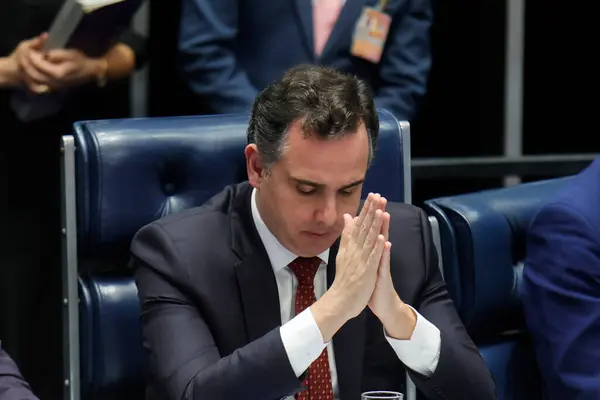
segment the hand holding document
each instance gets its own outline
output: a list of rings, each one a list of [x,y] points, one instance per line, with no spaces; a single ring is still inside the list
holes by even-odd
[[[48,51],[59,49],[71,49],[70,55],[78,55],[70,58],[71,64],[78,60],[93,59],[101,58],[108,50],[118,42],[121,35],[129,26],[134,15],[143,0],[65,0],[49,29],[41,50],[31,57],[38,66],[46,65],[48,70],[52,69],[48,62],[50,61],[46,55]],[[74,86],[70,85],[54,85],[61,88],[60,92],[53,92],[49,90],[48,85],[29,85],[29,89],[24,88],[13,95],[11,106],[19,118],[23,121],[32,121],[56,114],[63,106],[66,97],[70,92],[62,87]],[[80,68],[69,68],[70,77],[74,75],[86,77],[84,66],[92,63],[79,63]],[[71,79],[70,83],[85,82],[85,79]],[[54,76],[56,71],[47,71],[49,75]]]

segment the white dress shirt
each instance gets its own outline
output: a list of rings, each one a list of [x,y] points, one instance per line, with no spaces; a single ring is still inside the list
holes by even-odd
[[[294,274],[288,266],[297,256],[285,248],[275,237],[266,226],[259,213],[256,202],[256,190],[252,189],[251,208],[254,222],[270,260],[276,279],[280,303],[281,321],[280,335],[291,365],[297,377],[302,375],[327,346],[333,388],[335,400],[339,400],[339,396],[335,358],[332,341],[325,343],[309,307],[295,317],[295,299],[298,282]],[[441,343],[440,332],[438,328],[415,311],[417,318],[415,329],[410,340],[398,340],[385,335],[392,348],[403,364],[422,375],[431,376],[435,370],[438,363]],[[327,291],[327,264],[329,257],[329,249],[318,255],[321,262],[314,279],[315,296],[317,300]]]

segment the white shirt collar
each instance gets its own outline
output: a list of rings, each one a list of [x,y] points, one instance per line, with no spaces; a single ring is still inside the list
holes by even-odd
[[[288,266],[291,262],[297,258],[298,256],[294,254],[283,246],[271,232],[262,219],[259,212],[256,201],[256,189],[253,187],[251,198],[251,209],[254,222],[257,230],[269,257],[273,269],[276,273]],[[327,265],[329,258],[329,248],[317,256]]]

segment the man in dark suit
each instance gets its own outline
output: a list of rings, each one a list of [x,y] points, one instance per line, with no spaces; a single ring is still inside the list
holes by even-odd
[[[32,392],[27,382],[22,377],[18,368],[12,359],[0,347],[0,400],[37,400],[37,398]]]
[[[407,204],[388,204],[379,194],[370,194],[357,217],[362,185],[377,139],[380,125],[371,92],[363,82],[327,68],[301,66],[289,71],[281,80],[265,89],[256,99],[248,129],[249,144],[245,150],[249,181],[228,187],[201,207],[168,216],[142,228],[133,240],[132,251],[141,305],[144,343],[151,357],[149,399],[276,399],[297,394],[297,399],[358,399],[363,390],[404,390],[405,370],[430,399],[489,399],[495,396],[491,375],[461,323],[441,279],[427,218],[421,210]]]
[[[554,198],[541,208],[534,218],[528,231],[526,261],[523,274],[522,297],[527,325],[533,336],[538,361],[549,399],[600,399],[600,196],[600,156],[591,165],[580,173]]]
[[[369,83],[375,91],[377,107],[389,109],[399,120],[411,120],[425,91],[431,63],[429,31],[433,17],[431,0],[280,0],[276,1],[254,0],[183,0],[181,16],[179,47],[185,75],[191,89],[199,98],[208,113],[236,113],[249,112],[255,97],[267,85],[281,78],[286,70],[297,65],[307,63],[325,65],[353,74]],[[375,61],[352,51],[354,32],[365,7],[377,8],[383,6],[381,13],[389,16],[380,18],[382,22],[389,17],[391,21],[380,60]],[[374,28],[367,40],[372,40],[377,33]]]

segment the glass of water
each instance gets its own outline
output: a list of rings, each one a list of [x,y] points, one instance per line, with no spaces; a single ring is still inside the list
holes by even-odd
[[[403,400],[403,394],[398,392],[386,391],[369,391],[371,392],[366,392],[362,394],[361,399],[364,400]]]

